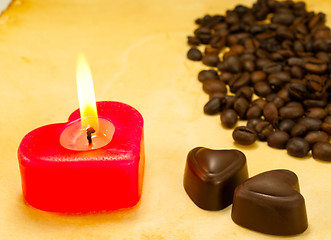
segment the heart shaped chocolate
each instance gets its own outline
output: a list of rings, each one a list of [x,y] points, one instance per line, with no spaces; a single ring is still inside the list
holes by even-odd
[[[184,187],[187,193],[194,203],[199,207],[206,210],[219,210],[229,206],[232,202],[235,188],[241,183],[248,178],[248,174],[245,155],[241,152],[237,150],[214,150],[201,147],[196,147],[188,153],[184,177]]]
[[[304,198],[300,193],[297,175],[289,170],[272,170],[257,175],[247,180],[236,188],[234,195],[232,210],[232,218],[235,223],[244,227],[260,232],[275,235],[292,235],[304,232],[308,226],[306,210]]]

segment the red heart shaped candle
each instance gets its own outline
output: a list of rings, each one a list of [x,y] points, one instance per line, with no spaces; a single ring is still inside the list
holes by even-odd
[[[82,213],[114,210],[131,207],[137,204],[141,197],[144,168],[144,153],[143,118],[137,110],[123,103],[106,101],[95,104],[95,99],[93,104],[88,103],[85,108],[80,108],[81,112],[77,110],[71,114],[67,123],[52,124],[33,130],[24,137],[18,149],[18,156],[21,175],[23,194],[26,202],[36,208],[47,211],[69,213]],[[93,88],[92,78],[87,88]],[[82,113],[87,115],[81,118]]]

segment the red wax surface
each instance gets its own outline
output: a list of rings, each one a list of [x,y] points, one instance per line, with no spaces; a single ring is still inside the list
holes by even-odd
[[[143,119],[139,112],[130,106],[119,102],[103,101],[105,102],[97,102],[98,115],[112,123],[115,128],[115,132],[110,143],[101,148],[88,151],[77,151],[64,148],[60,143],[60,136],[67,124],[80,118],[78,109],[70,115],[68,123],[53,124],[41,127],[30,132],[23,139],[18,150],[18,156],[21,175],[23,194],[26,201],[34,207],[45,211],[69,213],[81,213],[107,211],[135,206],[141,197],[144,168],[144,154]]]

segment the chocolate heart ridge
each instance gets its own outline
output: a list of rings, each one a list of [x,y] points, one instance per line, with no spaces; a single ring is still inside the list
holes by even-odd
[[[223,179],[227,179],[229,177],[235,172],[242,168],[246,163],[246,158],[244,154],[238,150],[234,149],[224,150],[217,150],[201,147],[197,147],[192,150],[189,154],[192,154],[192,158],[187,157],[189,158],[187,159],[192,159],[191,163],[195,166],[189,165],[195,169],[193,170],[199,170],[194,172],[200,175],[198,176],[200,177],[206,181],[212,181],[216,178],[220,178],[219,181]],[[231,152],[236,154],[235,158],[238,159],[239,163],[235,161],[233,161],[219,172],[215,173],[209,172],[202,168],[198,161],[196,157],[196,153],[200,150],[204,150],[216,152],[222,151],[223,152]],[[232,169],[229,172],[228,169]],[[235,168],[232,167],[235,166]]]

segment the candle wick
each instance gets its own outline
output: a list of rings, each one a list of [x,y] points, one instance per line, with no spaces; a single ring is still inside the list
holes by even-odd
[[[95,132],[94,128],[90,127],[86,129],[87,137],[87,139],[90,146],[92,143],[92,133],[96,133]]]

